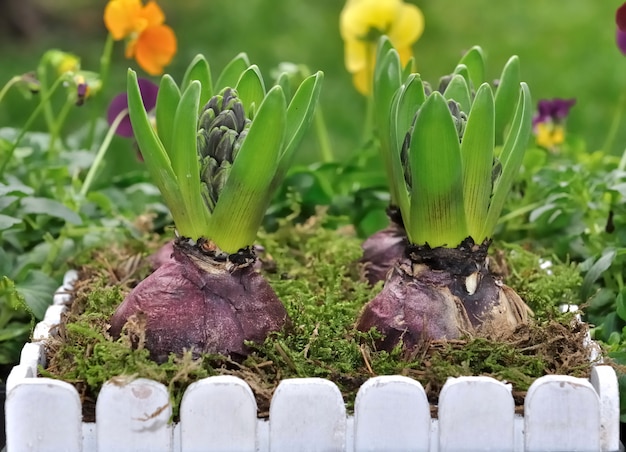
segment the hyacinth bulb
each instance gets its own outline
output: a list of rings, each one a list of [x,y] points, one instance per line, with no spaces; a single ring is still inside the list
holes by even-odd
[[[181,354],[185,351],[191,351],[195,357],[203,353],[244,356],[249,352],[247,341],[262,343],[271,332],[282,329],[288,318],[285,308],[263,276],[254,269],[256,259],[252,250],[243,250],[230,256],[211,250],[210,242],[200,241],[193,243],[186,239],[177,239],[172,245],[172,256],[132,290],[110,319],[110,333],[117,338],[124,330],[137,346],[139,337],[143,338],[143,345],[150,351],[152,359],[158,362],[166,361],[170,353]]]
[[[399,209],[392,207],[388,207],[387,212],[390,221],[387,227],[371,235],[363,242],[362,247],[363,252],[360,262],[363,266],[363,274],[369,284],[374,285],[380,281],[384,281],[390,269],[403,257],[407,243],[407,238]]]
[[[417,246],[407,246],[407,256],[389,272],[382,291],[364,307],[357,322],[357,328],[363,332],[375,328],[383,337],[378,345],[382,349],[391,351],[401,340],[404,350],[411,350],[420,345],[434,340],[455,339],[468,335],[478,335],[488,337],[502,337],[512,333],[517,326],[526,322],[530,311],[517,294],[489,271],[487,260],[488,240],[478,246],[469,237],[456,248]]]

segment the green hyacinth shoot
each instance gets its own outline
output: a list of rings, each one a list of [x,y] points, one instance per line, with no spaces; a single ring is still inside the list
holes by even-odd
[[[233,59],[213,82],[208,62],[201,54],[192,61],[179,86],[168,73],[161,78],[156,107],[156,130],[152,125],[141,99],[136,73],[129,69],[128,76],[129,113],[137,141],[147,167],[173,217],[178,234],[195,240],[203,238],[213,241],[223,252],[232,253],[253,244],[274,190],[281,183],[299,144],[312,119],[321,89],[323,74],[319,72],[306,78],[297,88],[293,96],[288,100],[283,87],[278,84],[267,89],[258,67],[250,64],[246,54],[240,54]]]
[[[416,74],[401,66],[398,53],[384,36],[380,42],[374,79],[374,122],[390,185],[391,203],[400,208],[409,241],[414,244],[455,248],[468,236],[478,243],[492,236],[514,179],[519,170],[530,137],[532,124],[532,104],[528,86],[520,80],[519,57],[512,56],[504,67],[496,89],[483,81],[485,70],[484,55],[481,47],[473,47],[462,58],[452,74],[443,78],[437,90],[433,90]]]

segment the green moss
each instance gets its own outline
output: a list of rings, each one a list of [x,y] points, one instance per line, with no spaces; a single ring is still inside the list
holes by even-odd
[[[515,257],[508,284],[522,292],[536,312],[536,321],[503,343],[481,339],[431,343],[407,356],[400,346],[390,353],[376,350],[376,332],[364,333],[354,330],[354,323],[363,305],[377,294],[382,285],[371,288],[360,277],[361,242],[350,228],[328,229],[324,227],[328,219],[321,213],[304,224],[292,225],[285,219],[276,232],[260,234],[259,242],[265,249],[260,255],[266,277],[286,307],[291,319],[289,330],[273,335],[262,345],[250,344],[254,351],[241,363],[224,357],[206,356],[195,360],[189,355],[173,357],[166,363],[158,365],[150,360],[140,338],[136,350],[127,336],[114,341],[107,333],[108,319],[129,290],[151,270],[136,259],[136,246],[121,250],[105,249],[91,256],[91,263],[83,266],[68,319],[61,327],[57,338],[51,342],[48,368],[42,371],[43,375],[63,379],[74,383],[83,397],[86,419],[93,415],[89,407],[104,382],[118,376],[151,378],[169,387],[176,418],[182,394],[189,384],[207,376],[227,374],[238,376],[246,380],[256,395],[260,416],[267,415],[272,394],[280,379],[295,377],[321,377],[330,379],[339,386],[350,410],[358,389],[370,376],[390,374],[408,375],[420,381],[434,403],[447,377],[465,375],[488,375],[512,383],[515,394],[523,394],[534,379],[546,373],[564,373],[583,376],[590,370],[585,352],[580,349],[585,332],[584,327],[570,327],[571,316],[553,320],[551,293],[561,301],[574,302],[570,296],[579,280],[568,265],[552,267],[553,276],[538,268],[538,256],[511,248],[506,248]],[[159,241],[152,241],[145,251],[153,250]]]
[[[581,305],[580,290],[583,279],[577,264],[569,262],[561,262],[557,257],[548,255],[544,253],[539,254],[528,250],[519,245],[501,243],[496,246],[500,252],[504,252],[508,271],[506,271],[506,283],[515,290],[536,314],[540,318],[560,316],[559,306],[565,304]],[[547,266],[541,268],[541,263]]]

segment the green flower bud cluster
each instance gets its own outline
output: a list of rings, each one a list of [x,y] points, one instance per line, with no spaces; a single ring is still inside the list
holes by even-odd
[[[233,163],[251,125],[251,120],[246,117],[243,105],[234,89],[225,88],[221,93],[212,97],[203,109],[200,115],[197,140],[197,146],[200,162],[200,175],[203,190],[202,195],[209,210],[213,211],[230,172]]]

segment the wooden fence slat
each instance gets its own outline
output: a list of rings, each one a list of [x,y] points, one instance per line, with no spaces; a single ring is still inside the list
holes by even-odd
[[[354,451],[378,451],[383,450],[402,451],[407,450],[428,452],[430,448],[430,432],[431,426],[430,409],[426,394],[421,384],[413,379],[402,376],[381,376],[370,379],[362,385],[357,394],[355,402],[354,427]]]
[[[155,452],[172,450],[172,434],[169,419],[171,415],[171,407],[167,389],[163,384],[150,380],[141,378],[128,382],[123,382],[119,379],[105,383],[100,391],[96,405],[96,421],[98,452],[118,452],[121,444],[127,450],[137,452]]]
[[[214,376],[196,382],[189,386],[184,395],[181,403],[180,420],[182,450],[186,452],[197,451],[256,451],[257,405],[252,391],[246,382],[239,378],[231,376]]]
[[[39,365],[45,366],[45,350],[43,342],[37,342],[35,343],[26,343],[23,347],[20,356],[20,364],[28,366],[32,371],[32,375],[37,375]]]
[[[514,403],[510,386],[490,377],[480,376],[469,377],[449,378],[440,392],[438,413],[439,423],[439,452],[482,451],[501,451],[514,449]]]
[[[602,452],[611,452],[619,450],[620,420],[620,410],[618,381],[615,371],[612,367],[605,365],[598,365],[593,367],[591,372],[590,381],[600,398],[601,422],[601,435],[600,439]]]
[[[45,339],[49,337],[50,329],[56,326],[60,323],[61,319],[61,315],[68,307],[61,305],[50,305],[47,309],[43,320],[36,324],[33,333],[33,341]]]
[[[319,378],[284,379],[276,389],[270,405],[270,451],[297,451],[301,452],[318,451],[345,451],[346,437],[346,411],[342,396],[337,386],[333,383],[327,380]]]
[[[68,383],[47,378],[29,378],[18,383],[8,392],[6,400],[6,435],[8,452],[24,452],[28,451],[37,452],[74,452],[82,450],[82,410],[80,398],[74,387]]]
[[[528,452],[569,451],[567,452],[600,451],[600,398],[589,381],[585,379],[559,375],[548,375],[535,380],[529,389],[525,401],[525,450]]]

